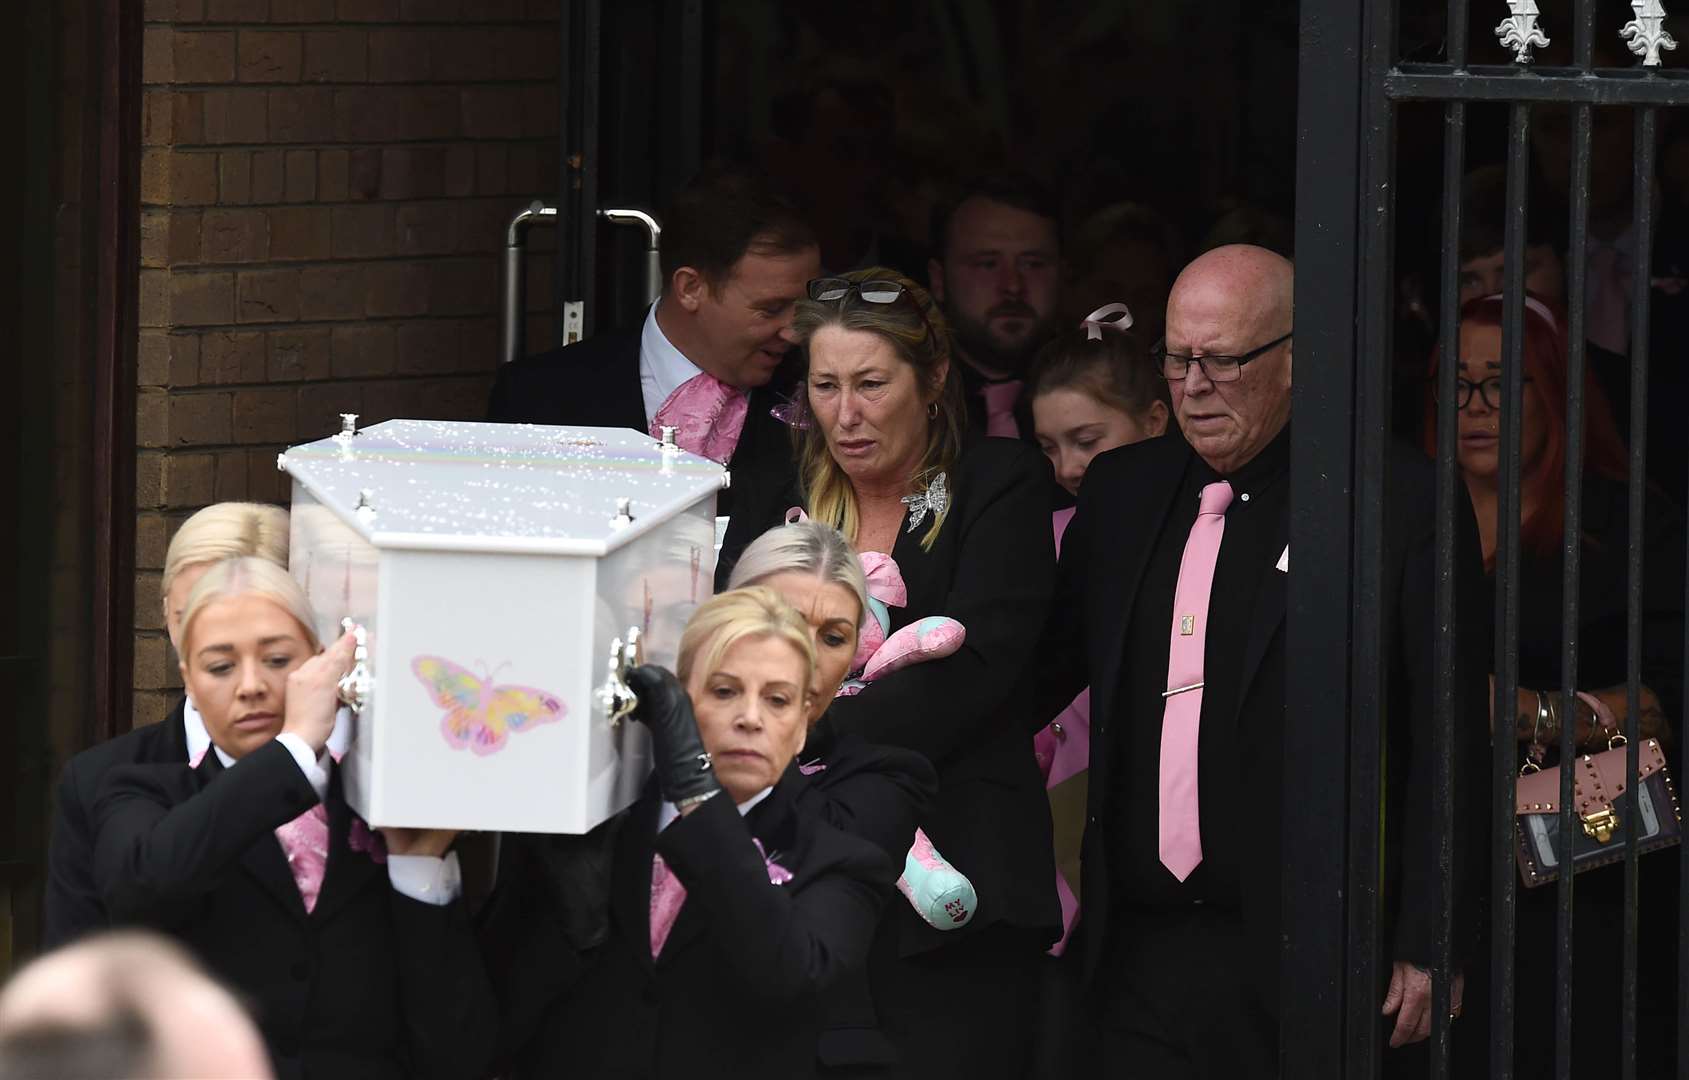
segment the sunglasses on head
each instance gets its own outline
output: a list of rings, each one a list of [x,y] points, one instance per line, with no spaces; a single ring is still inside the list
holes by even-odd
[[[854,292],[865,301],[877,304],[892,304],[907,292],[903,284],[890,280],[878,280],[854,281],[841,277],[822,277],[808,281],[807,290],[809,299],[820,302],[831,302],[840,300]]]

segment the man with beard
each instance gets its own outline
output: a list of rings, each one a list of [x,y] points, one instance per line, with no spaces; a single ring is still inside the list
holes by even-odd
[[[1059,307],[1061,231],[1056,199],[1036,181],[1017,173],[981,177],[964,187],[956,200],[935,214],[929,274],[932,295],[943,307],[955,337],[970,421],[974,428],[992,436],[1030,437],[1031,424],[1020,398],[1022,378],[1032,358],[1051,334]]]

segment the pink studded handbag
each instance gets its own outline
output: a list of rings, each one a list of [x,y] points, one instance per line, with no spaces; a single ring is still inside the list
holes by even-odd
[[[1572,864],[1574,874],[1620,861],[1625,855],[1625,829],[1622,817],[1627,768],[1627,749],[1621,736],[1615,736],[1606,751],[1580,755],[1570,764],[1540,770],[1529,764],[1517,782],[1516,855],[1524,886],[1537,887],[1558,879],[1561,767],[1573,768],[1574,809],[1582,829],[1573,838]],[[1656,739],[1646,739],[1639,746],[1636,799],[1638,853],[1644,853],[1678,844],[1681,839],[1681,812],[1663,752]]]

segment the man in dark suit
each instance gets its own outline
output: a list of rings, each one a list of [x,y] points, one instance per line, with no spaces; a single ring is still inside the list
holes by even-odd
[[[1015,173],[980,177],[963,187],[955,200],[940,208],[934,217],[928,273],[932,296],[942,307],[954,335],[971,429],[988,435],[1031,438],[1029,404],[1021,400],[1022,379],[1039,348],[1050,338],[1060,307],[1061,229],[1057,199],[1035,180]]]
[[[1088,471],[1062,553],[1055,617],[1045,643],[1035,721],[1045,722],[1086,683],[1092,690],[1092,762],[1081,908],[1084,973],[1095,1003],[1105,1076],[1129,1065],[1157,1077],[1275,1076],[1282,870],[1280,857],[1285,713],[1285,614],[1289,559],[1292,266],[1266,249],[1239,245],[1215,249],[1189,265],[1173,288],[1159,361],[1171,387],[1178,431],[1100,455]],[[1431,824],[1434,493],[1429,465],[1405,451],[1394,459],[1385,533],[1389,683],[1385,859],[1393,977],[1380,992],[1394,1018],[1393,1045],[1424,1038],[1430,1023],[1430,925],[1438,884]],[[1479,794],[1486,752],[1484,663],[1457,671],[1457,821]],[[1457,523],[1461,585],[1482,588],[1475,525],[1463,499]],[[1485,656],[1484,625],[1467,617],[1460,628],[1472,655]],[[1456,831],[1457,915],[1467,891],[1467,853]],[[1305,840],[1341,851],[1345,830],[1335,822],[1331,834]]]
[[[792,377],[783,369],[792,345],[790,330],[796,300],[804,296],[807,282],[820,274],[819,252],[813,231],[788,199],[750,174],[724,167],[706,171],[679,193],[664,213],[661,257],[665,288],[640,327],[618,330],[504,365],[496,378],[489,407],[489,420],[563,425],[629,427],[653,433],[660,426],[676,426],[681,447],[723,461],[736,473],[792,454],[785,426],[770,413],[792,393]]]

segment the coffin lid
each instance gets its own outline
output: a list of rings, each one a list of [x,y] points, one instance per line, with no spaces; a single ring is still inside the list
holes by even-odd
[[[605,555],[727,486],[728,472],[721,464],[682,451],[664,450],[656,439],[630,429],[396,419],[287,449],[277,463],[316,499],[378,548],[581,555]],[[614,525],[619,498],[629,499],[633,522]],[[370,509],[358,509],[364,492]]]

